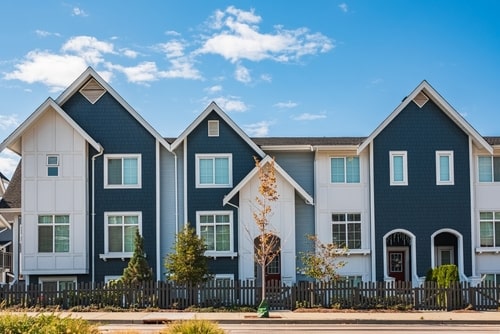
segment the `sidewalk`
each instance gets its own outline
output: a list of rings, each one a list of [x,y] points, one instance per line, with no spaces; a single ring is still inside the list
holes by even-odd
[[[184,312],[65,312],[55,313],[64,316],[69,316],[83,319],[101,324],[161,324],[179,320],[204,319],[226,324],[255,323],[296,324],[330,324],[334,323],[355,324],[474,324],[500,324],[500,312],[492,311],[479,312],[475,311],[456,311],[448,312],[440,311],[430,312],[426,311],[402,312],[377,312],[371,311],[367,312],[349,311],[342,312],[338,311],[332,312],[306,312],[272,311],[269,318],[257,318],[256,313],[238,313],[220,312],[206,313]],[[28,312],[27,315],[36,316],[37,312]]]

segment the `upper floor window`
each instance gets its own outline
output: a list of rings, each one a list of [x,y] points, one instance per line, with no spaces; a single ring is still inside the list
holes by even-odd
[[[390,185],[408,185],[407,164],[407,151],[390,151]]]
[[[360,164],[358,156],[351,156],[349,157],[331,157],[331,183],[360,183]]]
[[[209,155],[203,154],[196,154],[196,187],[200,188],[207,187],[232,187],[232,154],[213,154]]]
[[[59,174],[59,156],[57,155],[47,155],[46,166],[47,164],[47,176],[58,176]]]
[[[127,257],[131,256],[134,251],[134,243],[136,231],[141,231],[142,216],[140,212],[105,212],[105,253],[117,253]]]
[[[478,156],[478,174],[479,182],[500,182],[500,157],[482,156]]]
[[[50,253],[69,252],[70,244],[70,230],[69,215],[38,215],[38,252],[43,253]]]
[[[349,249],[361,249],[361,213],[333,213],[332,216],[332,243],[336,244],[339,248],[346,247]]]
[[[105,188],[141,188],[141,154],[126,154],[122,155],[118,154],[109,154],[104,157],[105,164],[104,169],[104,182]]]
[[[208,136],[211,137],[218,137],[219,135],[219,121],[217,120],[209,120],[208,123]]]
[[[480,212],[480,247],[500,247],[500,212]]]
[[[207,247],[207,253],[229,252],[233,252],[233,233],[232,224],[233,216],[232,211],[222,211],[220,212],[197,212],[197,230],[198,234],[204,241]]]
[[[453,151],[436,151],[436,185],[454,185],[454,168]]]

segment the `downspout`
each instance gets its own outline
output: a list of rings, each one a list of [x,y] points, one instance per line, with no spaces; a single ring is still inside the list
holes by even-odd
[[[178,212],[178,207],[179,203],[178,196],[178,159],[177,155],[173,149],[172,152],[173,156],[174,154],[174,190],[175,196],[174,194],[175,200],[174,198],[175,204],[175,215],[174,219],[175,223],[175,231],[177,237],[179,231],[178,224],[179,215]]]
[[[91,281],[93,285],[95,282],[95,159],[100,156],[104,153],[104,149],[100,146],[99,152],[93,156],[92,157],[92,211],[91,215],[92,237],[92,248],[91,252],[92,260],[92,266]]]

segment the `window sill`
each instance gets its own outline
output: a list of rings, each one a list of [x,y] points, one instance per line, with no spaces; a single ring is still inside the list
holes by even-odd
[[[109,259],[120,259],[123,261],[125,261],[125,259],[128,259],[132,257],[133,255],[133,253],[107,253],[103,254],[99,254],[99,258],[105,261],[106,261]]]
[[[370,254],[371,252],[371,250],[369,249],[350,249],[346,252],[346,256],[353,255],[365,255],[365,256]]]
[[[238,253],[236,252],[221,252],[207,251],[206,253],[205,251],[205,256],[210,258],[214,258],[215,259],[219,257],[229,257],[232,259],[233,259],[238,256]]]
[[[476,253],[480,254],[485,253],[492,253],[499,254],[500,252],[500,247],[479,247],[475,249]]]

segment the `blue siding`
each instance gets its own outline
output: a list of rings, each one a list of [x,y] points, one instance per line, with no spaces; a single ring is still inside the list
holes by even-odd
[[[383,279],[383,236],[392,229],[401,228],[408,230],[416,236],[418,276],[424,276],[431,265],[431,235],[438,230],[444,228],[455,229],[463,235],[464,273],[470,276],[471,266],[471,233],[470,214],[471,210],[468,136],[430,100],[421,109],[411,101],[404,109],[374,140],[374,189],[377,280]],[[389,173],[389,153],[392,149],[407,151],[408,171],[408,186],[390,186]],[[455,184],[451,186],[436,185],[436,169],[435,154],[436,150],[452,150],[454,154],[454,164]]]
[[[274,156],[277,163],[300,185],[306,192],[312,196],[314,195],[314,152],[272,152],[268,155]]]
[[[306,204],[304,200],[295,193],[295,228],[296,260],[296,267],[299,268],[303,266],[302,262],[300,260],[301,253],[312,251],[314,250],[313,243],[307,239],[307,235],[315,235],[315,211],[313,205]],[[297,271],[296,281],[307,280],[311,280],[309,277],[304,275]]]
[[[108,93],[102,96],[95,104],[91,104],[80,94],[76,92],[62,107],[86,132],[104,147],[104,154],[124,153],[140,153],[142,162],[142,189],[104,189],[103,155],[97,158],[95,164],[95,232],[89,227],[89,233],[95,233],[95,267],[96,281],[102,281],[105,275],[121,275],[128,262],[120,259],[109,259],[105,262],[99,258],[99,254],[104,253],[104,212],[113,211],[142,211],[142,234],[144,238],[145,250],[149,264],[156,273],[156,153],[155,138],[126,110]],[[91,173],[91,157],[98,152],[90,147],[88,164],[89,186],[89,203],[91,203],[92,186]],[[89,213],[89,226],[92,219]]]

